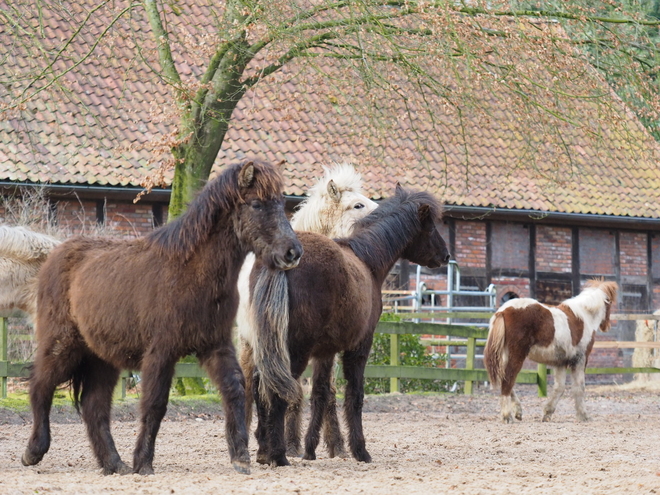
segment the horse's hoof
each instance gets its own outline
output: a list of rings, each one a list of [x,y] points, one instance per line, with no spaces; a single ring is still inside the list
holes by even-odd
[[[372,462],[372,459],[369,453],[365,450],[364,452],[359,454],[355,456],[357,461],[361,462],[370,463]]]
[[[584,414],[585,415],[579,415],[577,416],[577,420],[580,422],[586,422],[590,421],[590,419],[588,415]]]
[[[316,457],[315,452],[305,452],[302,458],[304,459],[302,460],[316,460]]]
[[[26,450],[23,455],[21,459],[22,464],[25,466],[30,466],[38,464],[43,458],[43,454],[41,455],[34,455],[27,450]]]
[[[515,419],[520,420],[518,421],[522,421],[523,418],[522,413],[516,413],[515,415]]]
[[[264,453],[258,451],[256,455],[256,462],[260,464],[267,465],[271,464],[270,463],[270,457]]]
[[[103,467],[101,473],[102,475],[106,476],[114,474],[118,474],[122,475],[131,474],[133,469],[126,465],[123,461],[119,460],[115,465],[111,466]]]
[[[232,462],[232,465],[237,472],[241,474],[249,475],[250,473],[250,464],[249,460],[247,461],[237,460]]]
[[[507,424],[513,423],[513,418],[510,416],[504,416],[506,417],[502,417],[502,423]]]
[[[272,460],[271,464],[274,466],[278,467],[289,466],[291,465],[286,456],[280,456]]]
[[[154,475],[154,471],[152,467],[150,466],[144,466],[138,469],[134,469],[133,471],[135,474],[144,475],[142,476]]]
[[[286,455],[292,457],[297,457],[301,454],[301,450],[300,446],[296,445],[288,445],[286,451]]]
[[[543,422],[550,422],[552,417],[552,416],[547,414],[543,416],[542,421]]]

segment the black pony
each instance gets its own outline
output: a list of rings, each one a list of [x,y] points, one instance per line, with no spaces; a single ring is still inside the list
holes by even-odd
[[[381,287],[386,276],[399,257],[432,268],[440,267],[449,260],[450,255],[437,227],[441,217],[440,205],[433,196],[424,192],[406,192],[398,186],[395,195],[366,217],[357,221],[350,237],[333,241],[322,235],[304,232],[297,233],[306,253],[296,270],[278,272],[258,263],[252,273],[251,315],[255,330],[252,344],[256,368],[254,393],[257,404],[258,423],[256,434],[259,445],[257,462],[287,465],[284,436],[284,416],[288,401],[294,401],[298,395],[298,378],[312,357],[314,370],[311,400],[311,420],[305,439],[304,459],[314,459],[324,416],[332,402],[331,377],[335,354],[341,352],[344,375],[347,380],[344,411],[349,430],[349,445],[353,456],[360,461],[369,462],[371,458],[365,447],[361,416],[363,400],[363,375],[375,328],[382,310]]]

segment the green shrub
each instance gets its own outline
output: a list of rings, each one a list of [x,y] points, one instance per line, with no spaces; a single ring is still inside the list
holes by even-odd
[[[400,352],[399,361],[402,366],[428,367],[433,368],[443,366],[446,359],[446,354],[428,354],[427,349],[420,341],[417,335],[405,334],[399,336],[399,346]],[[400,391],[404,393],[409,392],[435,392],[448,391],[453,384],[453,381],[441,380],[400,379]],[[368,361],[368,365],[386,365],[390,363],[390,334],[376,334]],[[389,393],[390,378],[366,378],[365,383],[365,393],[370,394]]]

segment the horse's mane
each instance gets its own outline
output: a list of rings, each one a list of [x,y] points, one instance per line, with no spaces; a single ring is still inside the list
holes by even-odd
[[[51,236],[33,231],[21,226],[12,226],[2,225],[0,228],[0,256],[24,260],[34,260],[44,258],[49,254],[54,247],[58,245],[61,241]]]
[[[283,178],[279,168],[257,160],[249,160],[244,162],[233,164],[226,167],[223,172],[207,184],[190,204],[180,217],[148,234],[147,241],[152,243],[164,251],[174,253],[188,259],[197,247],[207,239],[224,216],[232,212],[242,200],[238,179],[239,173],[245,163],[250,162],[254,165],[254,180],[251,188],[260,200],[265,200],[281,195],[282,191]]]
[[[596,315],[604,310],[603,316],[603,320],[599,322],[602,331],[607,331],[610,324],[609,320],[611,308],[615,301],[618,288],[617,283],[612,281],[605,281],[601,279],[593,279],[587,281],[583,290],[576,296],[568,300],[563,303],[571,308],[572,311],[584,321],[586,321],[587,315]]]
[[[340,194],[348,192],[362,193],[362,180],[361,176],[355,169],[353,165],[346,163],[336,163],[330,168],[324,167],[325,174],[314,186],[309,189],[309,197],[300,203],[297,210],[291,218],[291,224],[294,230],[304,231],[321,232],[323,229],[323,208],[328,202],[329,196],[328,189],[328,183],[332,180],[336,186]]]
[[[439,220],[442,214],[442,207],[433,195],[424,191],[408,191],[398,187],[395,195],[385,200],[371,213],[354,224],[352,236],[338,240],[339,243],[348,245],[358,257],[369,265],[378,270],[387,268],[387,264],[399,257],[412,238],[421,228],[419,213],[420,205],[428,205],[430,217]]]

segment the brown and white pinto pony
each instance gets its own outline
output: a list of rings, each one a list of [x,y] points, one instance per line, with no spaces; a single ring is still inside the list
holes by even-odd
[[[516,378],[526,358],[554,367],[555,384],[550,398],[543,408],[543,422],[549,422],[565,389],[566,371],[571,370],[576,411],[578,421],[589,420],[584,405],[585,367],[595,339],[595,332],[599,329],[604,332],[610,328],[610,309],[616,298],[618,287],[616,283],[599,280],[589,280],[580,294],[556,306],[546,305],[529,298],[518,298],[510,300],[500,307],[490,320],[489,334],[484,353],[484,362],[493,387],[501,386],[501,420],[506,423],[513,422],[512,413],[517,420],[522,420],[522,406],[513,389]]]

